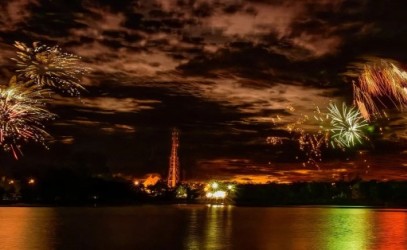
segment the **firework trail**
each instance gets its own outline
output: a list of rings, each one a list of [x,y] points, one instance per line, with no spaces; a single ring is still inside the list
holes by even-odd
[[[12,58],[16,63],[18,77],[25,80],[29,83],[38,85],[42,87],[48,87],[59,90],[67,94],[78,96],[84,88],[80,83],[80,77],[84,75],[89,70],[80,63],[80,57],[68,53],[62,52],[58,46],[49,47],[45,45],[42,45],[37,42],[33,43],[33,47],[30,47],[23,43],[19,42],[15,42],[14,47],[17,48],[17,58]]]
[[[16,78],[13,76],[8,87],[0,88],[0,146],[6,151],[11,151],[14,157],[18,160],[18,155],[22,154],[21,149],[21,145],[30,141],[42,143],[45,147],[45,142],[49,135],[44,129],[43,122],[54,118],[56,116],[44,108],[43,96],[47,93],[46,90],[35,88],[37,87],[27,87],[22,84],[16,84]]]
[[[349,71],[344,74],[352,79],[353,85],[354,104],[357,106],[360,112],[365,119],[369,120],[373,117],[379,117],[383,115],[382,109],[393,107],[403,111],[407,106],[407,72],[403,71],[398,63],[392,60],[372,57],[370,57],[365,59],[366,63],[358,63],[352,64]]]

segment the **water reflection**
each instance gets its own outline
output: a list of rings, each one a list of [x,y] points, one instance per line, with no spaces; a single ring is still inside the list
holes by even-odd
[[[206,243],[205,245],[207,249],[221,249],[221,247],[226,247],[229,245],[232,226],[231,215],[232,206],[214,205],[208,206],[207,215],[207,221],[205,229],[205,237],[204,239]]]
[[[185,248],[193,250],[199,249],[200,245],[199,232],[198,234],[199,227],[198,214],[198,210],[194,209],[195,210],[192,210],[188,218],[187,227],[186,238],[184,246]]]
[[[377,236],[376,249],[403,249],[407,248],[407,213],[404,211],[378,211],[379,216],[376,217]]]
[[[0,249],[39,249],[43,250],[54,249],[247,249],[407,249],[407,210],[379,210],[363,208],[301,208],[297,207],[285,208],[250,208],[225,206],[175,205],[173,206],[152,206],[93,208],[0,208]]]
[[[184,245],[186,249],[223,249],[230,246],[231,241],[232,219],[231,220],[232,206],[216,205],[209,205],[202,209],[195,209],[190,212],[188,222],[188,229],[186,233],[186,240]]]
[[[374,214],[373,214],[372,210],[364,209],[351,209],[337,208],[333,209],[325,210],[321,219],[320,232],[321,230],[320,239],[321,242],[326,242],[324,249],[369,249],[375,236],[374,234],[376,230],[373,219]]]
[[[232,234],[230,238],[234,242],[228,243],[237,249],[351,249],[407,249],[406,234],[406,224],[407,214],[405,210],[396,213],[386,210],[379,211],[365,208],[235,208],[232,214],[233,219]]]
[[[40,250],[54,249],[54,237],[53,233],[54,223],[53,209],[49,208],[27,208],[23,207],[19,208],[4,208],[0,208],[0,248],[5,250],[10,249],[29,250],[42,249]]]

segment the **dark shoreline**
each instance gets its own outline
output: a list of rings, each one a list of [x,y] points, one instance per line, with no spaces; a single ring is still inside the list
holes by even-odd
[[[284,184],[277,183],[257,184],[236,184],[230,192],[223,198],[212,198],[206,195],[205,185],[196,185],[188,183],[182,184],[176,188],[169,188],[164,180],[150,186],[136,185],[130,180],[119,178],[107,178],[87,176],[75,176],[59,173],[48,177],[36,178],[35,185],[13,179],[13,183],[5,182],[0,188],[0,207],[57,207],[64,206],[68,207],[133,206],[148,204],[154,205],[169,204],[200,204],[210,203],[220,204],[224,203],[242,207],[326,207],[332,206],[341,207],[403,208],[407,208],[407,181],[389,181],[385,182],[360,180],[328,182],[303,182]]]

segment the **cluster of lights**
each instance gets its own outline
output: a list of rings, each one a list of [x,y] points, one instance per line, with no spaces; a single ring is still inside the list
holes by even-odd
[[[6,182],[10,185],[14,185],[15,184],[22,183],[18,180],[10,179]],[[27,184],[31,185],[35,185],[36,184],[36,180],[34,178],[31,178],[27,179]]]
[[[204,190],[205,190],[205,197],[209,199],[213,199],[217,200],[220,199],[224,199],[228,197],[229,195],[235,191],[235,186],[232,184],[228,184],[216,182],[211,182],[213,183],[207,184],[207,185]]]

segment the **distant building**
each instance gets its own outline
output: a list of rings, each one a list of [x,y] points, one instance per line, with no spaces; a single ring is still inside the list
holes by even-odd
[[[143,185],[144,187],[153,186],[156,184],[157,184],[157,182],[161,180],[161,176],[160,175],[156,173],[151,173],[153,174],[148,174],[143,182]]]

